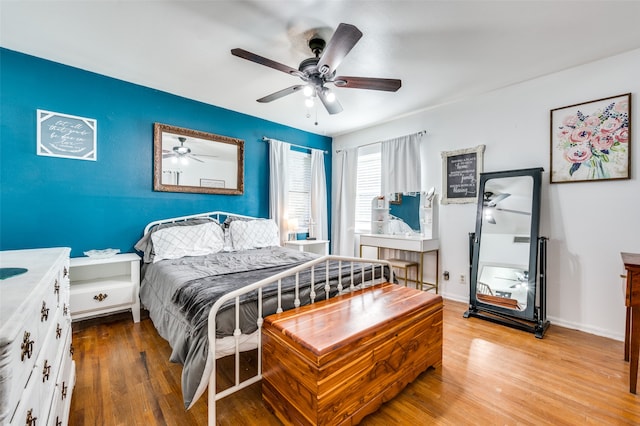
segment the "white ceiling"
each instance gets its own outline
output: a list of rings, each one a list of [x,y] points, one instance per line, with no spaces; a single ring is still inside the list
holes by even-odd
[[[346,133],[419,110],[458,100],[640,47],[640,1],[504,1],[334,0],[263,1],[257,0],[175,1],[60,1],[0,0],[0,46],[316,133],[331,136]],[[238,47],[295,68],[304,59],[312,56],[305,43],[312,29],[320,27],[320,34],[328,38],[341,21],[358,27],[365,35],[338,67],[338,75],[402,79],[402,87],[397,93],[341,88],[334,89],[345,110],[331,117],[320,107],[308,117],[302,93],[296,93],[267,104],[257,103],[256,99],[299,82],[299,78],[232,56],[229,49]]]

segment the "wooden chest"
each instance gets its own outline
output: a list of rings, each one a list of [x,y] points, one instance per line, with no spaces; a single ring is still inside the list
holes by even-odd
[[[264,401],[284,424],[319,425],[346,425],[357,424],[368,414],[378,409],[381,404],[391,399],[428,367],[441,365],[442,359],[442,296],[387,283],[360,291],[267,317],[262,328],[263,342],[263,370],[262,391]]]

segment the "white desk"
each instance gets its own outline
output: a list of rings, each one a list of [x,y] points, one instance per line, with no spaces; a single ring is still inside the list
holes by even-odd
[[[408,236],[377,234],[364,234],[360,236],[360,257],[362,257],[362,250],[363,246],[377,247],[378,251],[378,258],[380,258],[380,249],[391,249],[419,253],[419,279],[420,283],[434,289],[438,293],[439,263],[439,239],[427,239],[420,236]],[[424,253],[435,252],[436,258],[436,268],[435,283],[424,282],[423,275]]]

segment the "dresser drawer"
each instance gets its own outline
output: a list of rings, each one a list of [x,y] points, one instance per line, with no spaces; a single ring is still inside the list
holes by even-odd
[[[47,342],[53,341],[48,337],[55,332],[55,323],[58,316],[57,296],[53,292],[48,290],[53,288],[53,280],[45,294],[35,298],[37,311],[27,317],[18,334],[19,338],[10,343],[8,347],[8,365],[16,367],[7,369],[8,377],[4,380],[9,387],[7,406],[10,412],[17,405],[29,376],[33,374],[40,377],[36,361],[43,357]]]
[[[22,389],[18,406],[9,424],[18,426],[46,424],[47,413],[42,409],[39,390],[38,386],[39,384],[37,380],[30,380],[27,384],[26,388]]]
[[[70,297],[70,302],[71,314],[74,318],[79,315],[90,313],[100,314],[104,311],[114,310],[121,306],[124,307],[131,306],[134,299],[134,287],[133,283],[113,280],[104,280],[99,282],[74,285]]]
[[[63,344],[62,358],[60,364],[60,370],[56,382],[52,407],[49,416],[48,425],[66,425],[68,421],[71,400],[71,396],[75,383],[75,364],[72,358],[71,345],[71,329],[69,328]]]

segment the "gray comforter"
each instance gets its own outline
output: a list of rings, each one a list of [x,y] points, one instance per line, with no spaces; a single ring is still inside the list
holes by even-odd
[[[182,387],[185,408],[190,406],[200,383],[205,368],[208,352],[207,326],[209,310],[218,298],[224,294],[313,259],[318,255],[278,247],[271,247],[238,252],[223,252],[205,256],[166,260],[144,266],[140,294],[142,304],[149,310],[150,316],[159,334],[169,342],[172,348],[171,361],[183,364]],[[257,292],[251,292],[241,298],[240,327],[243,333],[251,333],[257,329]],[[232,304],[227,304],[219,313],[216,319],[216,337],[231,336],[235,327],[235,311]],[[263,316],[275,313],[277,306],[277,284],[263,290]],[[323,265],[316,267],[314,274],[316,301],[325,298],[326,269]],[[294,307],[293,278],[282,282],[283,295],[282,300],[283,310]],[[300,304],[310,304],[310,273],[300,275]],[[331,295],[337,293],[337,262],[330,262]],[[343,274],[342,285],[346,288],[350,283],[350,270]],[[353,278],[356,285],[362,281],[361,269],[357,268]],[[370,270],[365,272],[365,280],[370,274]]]

